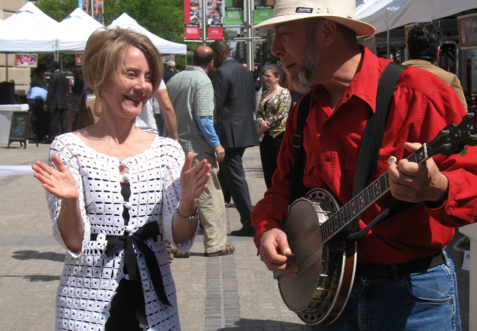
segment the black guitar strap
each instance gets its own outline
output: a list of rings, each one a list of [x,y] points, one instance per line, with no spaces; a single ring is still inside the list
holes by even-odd
[[[379,80],[376,104],[376,111],[374,115],[370,111],[370,116],[367,121],[359,155],[358,163],[355,180],[353,188],[353,197],[363,190],[369,183],[377,161],[380,147],[382,143],[388,115],[396,84],[404,68],[402,65],[392,62],[385,68]],[[299,106],[296,132],[293,138],[292,143],[295,148],[294,159],[294,165],[290,190],[289,204],[301,197],[306,193],[306,189],[303,184],[304,168],[305,164],[304,159],[305,154],[302,142],[303,132],[311,102],[311,92],[302,98]],[[355,241],[360,239],[376,224],[410,207],[412,204],[398,202],[383,212],[365,228],[356,233],[359,219],[352,222],[348,228],[348,235],[347,240]]]
[[[304,170],[305,164],[304,160],[305,156],[305,152],[303,146],[303,131],[306,124],[306,120],[308,116],[311,103],[311,92],[310,92],[301,98],[298,111],[296,131],[292,139],[292,143],[294,148],[294,166],[290,188],[289,205],[290,205],[296,200],[304,196],[306,192],[303,182]]]

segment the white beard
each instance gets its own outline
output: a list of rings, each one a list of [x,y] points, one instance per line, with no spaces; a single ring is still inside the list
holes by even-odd
[[[311,46],[307,48],[303,58],[302,64],[297,76],[292,76],[291,78],[294,89],[303,94],[306,94],[312,89],[318,69],[319,56],[316,51],[316,47],[314,45],[314,38],[307,37],[307,44]]]

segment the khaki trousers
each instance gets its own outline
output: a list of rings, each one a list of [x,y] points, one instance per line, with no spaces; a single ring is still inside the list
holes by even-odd
[[[197,165],[201,160],[206,159],[208,163],[212,165],[210,170],[211,176],[207,183],[207,187],[198,199],[198,203],[200,208],[200,219],[201,223],[204,228],[204,244],[206,253],[210,253],[222,250],[225,248],[227,240],[226,223],[225,204],[221,187],[219,182],[218,175],[219,168],[214,155],[210,153],[205,152],[195,155],[193,162],[193,166]]]

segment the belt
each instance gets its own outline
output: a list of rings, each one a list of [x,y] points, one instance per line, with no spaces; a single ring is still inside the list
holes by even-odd
[[[375,264],[370,264],[359,262],[357,264],[356,275],[361,277],[382,278],[396,278],[396,276],[400,277],[407,274],[423,272],[430,268],[446,263],[445,257],[442,252],[440,252],[434,255],[398,264],[385,265]]]
[[[161,234],[157,222],[151,222],[143,226],[133,233],[119,236],[113,235],[106,235],[107,245],[105,253],[109,258],[124,248],[124,256],[125,264],[129,278],[132,283],[136,316],[139,322],[148,326],[145,311],[145,303],[140,274],[135,253],[133,247],[133,242],[136,247],[143,255],[150,275],[150,279],[153,285],[157,295],[161,302],[165,305],[172,306],[169,301],[165,292],[161,272],[155,254],[144,241],[150,238],[156,239]],[[96,240],[98,234],[91,234],[91,240]]]

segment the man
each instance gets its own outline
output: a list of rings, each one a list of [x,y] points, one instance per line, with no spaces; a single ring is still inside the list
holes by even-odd
[[[65,133],[68,131],[67,114],[67,78],[60,70],[60,64],[56,61],[51,64],[50,69],[52,73],[48,87],[46,103],[43,106],[45,111],[48,111],[49,115],[49,131],[48,142],[51,143],[55,138],[58,132],[58,123],[61,127],[61,133]]]
[[[255,232],[250,217],[252,209],[249,191],[242,162],[242,157],[246,147],[258,145],[258,137],[253,116],[255,109],[255,91],[252,73],[245,68],[231,57],[229,47],[223,40],[217,40],[210,45],[215,54],[215,64],[216,70],[213,76],[214,97],[216,104],[217,118],[216,129],[221,143],[225,150],[225,156],[220,165],[220,184],[224,190],[229,189],[235,205],[240,215],[242,228],[231,232],[231,235],[240,236],[253,236]]]
[[[426,23],[421,25],[417,25],[409,31],[407,39],[407,48],[409,56],[412,59],[403,63],[404,67],[411,65],[430,72],[436,75],[440,78],[456,92],[464,107],[467,111],[467,104],[460,81],[456,75],[441,68],[436,65],[439,58],[441,43],[441,32],[438,27],[431,23]]]
[[[167,69],[164,71],[163,78],[166,85],[170,79],[177,73],[175,70],[175,62],[172,60],[171,60],[167,62]]]
[[[461,330],[454,264],[443,250],[453,237],[454,228],[474,222],[477,205],[477,153],[475,147],[469,147],[466,156],[437,156],[419,164],[404,159],[421,145],[408,142],[429,142],[447,124],[460,122],[465,112],[459,99],[453,90],[434,75],[413,67],[405,67],[395,88],[383,141],[372,179],[388,171],[392,195],[387,195],[360,215],[359,229],[363,229],[383,210],[398,200],[416,203],[411,207],[377,225],[358,242],[356,275],[349,299],[341,315],[330,325],[308,325],[306,330],[369,330],[373,329],[398,330]],[[391,60],[378,58],[367,49],[357,43],[356,37],[374,33],[374,27],[355,19],[355,0],[332,1],[328,0],[277,0],[272,17],[255,28],[273,28],[275,35],[271,50],[291,75],[293,87],[302,93],[311,92],[310,109],[302,135],[304,158],[303,184],[307,190],[320,187],[330,190],[342,204],[347,203],[351,198],[361,141],[368,116],[375,111],[378,80],[384,68]],[[282,226],[288,212],[288,202],[294,158],[292,139],[296,131],[298,109],[304,99],[300,100],[289,115],[285,134],[271,188],[253,210],[252,219],[257,232],[255,239],[262,260],[270,270],[291,275],[299,275],[300,267],[292,264],[287,267],[287,258],[293,254]],[[388,165],[387,160],[394,155],[400,162]]]
[[[39,142],[46,143],[46,129],[48,124],[47,119],[47,112],[44,110],[43,105],[47,98],[47,93],[46,89],[38,86],[33,86],[30,90],[27,95],[27,102],[32,113],[35,124],[36,135]]]
[[[177,141],[178,141],[177,128],[177,121],[173,106],[170,100],[164,80],[162,80],[158,89],[154,95],[154,97],[150,99],[142,109],[140,114],[136,119],[136,126],[150,133],[162,135],[164,130],[164,123],[167,129],[165,136],[168,136]],[[154,107],[155,100],[156,99],[163,114],[155,114]],[[161,115],[159,119],[154,115]]]
[[[210,170],[211,176],[205,190],[198,199],[201,223],[204,228],[204,236],[205,256],[219,256],[233,254],[234,246],[226,246],[227,237],[226,228],[226,220],[224,200],[218,177],[218,162],[223,160],[225,151],[221,144],[213,126],[214,106],[214,92],[212,84],[207,74],[213,66],[214,52],[209,46],[200,46],[195,50],[192,61],[194,66],[189,66],[183,71],[174,76],[166,86],[178,119],[178,127],[179,141],[185,153],[193,152],[195,156],[192,164],[197,164],[205,158],[212,166]]]

